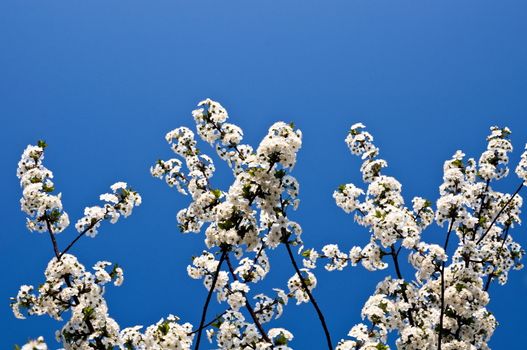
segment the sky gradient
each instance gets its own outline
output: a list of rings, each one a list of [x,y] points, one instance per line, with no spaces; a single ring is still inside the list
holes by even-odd
[[[189,201],[149,174],[149,168],[157,159],[173,157],[163,135],[178,126],[193,126],[191,112],[197,102],[207,97],[220,101],[230,113],[230,121],[244,128],[246,141],[256,146],[274,120],[292,121],[304,132],[303,146],[293,173],[300,181],[300,209],[291,216],[303,226],[305,245],[318,248],[328,243],[338,243],[344,250],[366,241],[370,235],[334,204],[331,194],[342,183],[360,183],[360,160],[350,154],[343,140],[351,124],[361,121],[369,128],[389,165],[387,173],[401,181],[406,201],[417,195],[436,201],[442,177],[442,163],[459,148],[469,156],[479,157],[491,125],[511,127],[515,150],[511,158],[515,167],[527,138],[527,3],[523,1],[454,0],[436,1],[365,0],[307,1],[187,1],[173,0],[143,1],[35,1],[5,0],[0,2],[0,117],[2,121],[0,184],[5,188],[0,200],[3,225],[0,235],[0,349],[7,349],[43,334],[53,350],[57,348],[52,335],[61,325],[45,316],[16,321],[9,307],[9,297],[15,296],[21,284],[39,285],[52,252],[47,236],[26,231],[24,214],[19,210],[20,189],[14,171],[25,145],[44,138],[48,144],[45,165],[54,172],[56,188],[63,194],[63,203],[73,222],[82,215],[83,207],[99,204],[98,196],[118,180],[126,181],[143,195],[143,205],[129,218],[114,225],[104,224],[96,239],[85,238],[72,251],[87,267],[99,260],[117,261],[126,272],[123,287],[108,287],[106,293],[111,315],[124,327],[140,324],[147,326],[172,313],[196,325],[206,293],[200,282],[187,277],[186,264],[204,248],[203,235],[183,235],[178,232],[175,215]],[[316,294],[336,344],[360,318],[360,310],[378,281],[394,269],[373,273],[358,267],[330,273],[319,268]],[[507,286],[492,285],[490,307],[500,324],[490,344],[496,350],[526,343],[525,318],[527,311],[527,271],[512,272]],[[325,340],[311,305],[292,305],[272,326],[289,328],[296,336],[291,346],[296,349],[322,349]],[[283,287],[293,271],[282,248],[272,253],[271,274],[264,288]],[[215,179],[225,190],[232,179],[226,166],[218,161]],[[424,233],[423,240],[442,242],[445,233],[435,226]],[[495,188],[513,191],[519,181],[513,174]],[[522,226],[511,233],[523,246],[527,246],[526,230]],[[73,225],[57,238],[63,248],[74,235]],[[210,315],[219,309],[217,303],[212,304]],[[212,155],[203,143],[200,148]]]

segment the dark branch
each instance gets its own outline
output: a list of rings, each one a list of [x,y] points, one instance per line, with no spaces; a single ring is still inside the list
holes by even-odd
[[[328,347],[331,350],[333,349],[332,343],[330,335],[324,316],[317,303],[313,295],[309,289],[294,258],[289,242],[285,241],[285,245],[287,249],[291,262],[299,278],[303,288],[309,298],[317,313],[324,331]]]
[[[444,279],[445,261],[443,261],[441,267],[441,272],[440,270],[441,278],[441,284],[440,307],[440,313],[438,341],[438,350],[442,349],[443,322],[445,307],[445,283]],[[454,224],[455,218],[451,218],[447,235],[444,246],[445,250],[446,255],[446,250],[452,229]]]
[[[245,298],[245,306],[247,309],[264,340],[269,343],[272,343],[270,339],[268,338],[267,334],[260,323],[254,310],[250,304],[248,299],[246,293],[242,293]],[[225,259],[226,259],[230,273],[235,281],[238,280],[232,265],[228,254],[227,254]]]
[[[221,267],[225,259],[227,254],[227,250],[223,248],[222,253],[218,265],[214,274],[211,286],[208,293],[203,309],[199,327],[198,328],[197,340],[196,341],[195,350],[198,350],[199,348],[201,337],[205,322],[205,320],[209,304],[218,278]]]
[[[504,206],[502,207],[498,213],[494,218],[489,226],[482,236],[480,237],[476,243],[477,244],[479,244],[486,236],[490,231],[497,220],[506,208],[510,205],[517,194],[519,193],[523,186],[523,181],[518,187],[514,193]]]
[[[405,281],[404,280],[404,279],[401,272],[398,259],[398,254],[400,250],[400,248],[396,253],[395,248],[393,244],[390,248],[391,248],[391,253],[388,255],[391,255],[393,260],[396,272],[398,279]],[[413,309],[413,304],[411,304],[412,306],[408,311],[407,314],[410,325],[413,326],[415,324],[411,313]],[[406,303],[410,303],[408,297],[406,293],[406,288],[403,284],[402,290],[402,294],[403,298]]]

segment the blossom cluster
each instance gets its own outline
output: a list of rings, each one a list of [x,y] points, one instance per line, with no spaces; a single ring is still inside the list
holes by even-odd
[[[134,207],[140,205],[142,201],[141,195],[129,188],[125,182],[117,182],[111,186],[112,193],[107,193],[100,195],[100,200],[106,202],[103,207],[98,206],[86,207],[84,211],[84,216],[78,220],[75,226],[79,233],[84,233],[90,237],[95,237],[98,232],[102,220],[109,220],[112,224],[117,222],[121,215],[127,217],[131,214]]]
[[[104,285],[113,281],[115,285],[121,285],[123,278],[123,272],[121,268],[106,261],[101,261],[95,264],[93,273],[86,270],[84,266],[72,255],[65,254],[59,259],[55,256],[49,263],[45,271],[46,280],[36,290],[30,285],[23,285],[11,305],[14,313],[19,318],[24,318],[24,312],[30,315],[42,315],[46,314],[57,320],[62,320],[62,315],[67,311],[71,311],[71,317],[57,334],[57,339],[63,343],[65,349],[84,349],[92,343],[100,342],[107,347],[119,345],[119,328],[117,324],[108,314],[108,309],[103,296],[104,292]],[[109,271],[108,267],[113,265]]]
[[[56,338],[63,346],[64,350],[105,350],[109,349],[138,350],[190,349],[193,337],[190,323],[179,324],[177,317],[172,315],[147,328],[144,334],[140,334],[141,325],[121,330],[117,322],[109,316],[108,308],[104,297],[105,287],[109,282],[119,287],[124,281],[123,269],[118,265],[107,261],[100,261],[95,264],[92,271],[88,271],[69,251],[82,236],[95,236],[103,219],[115,223],[121,216],[128,217],[136,206],[141,205],[141,195],[129,188],[125,182],[118,182],[111,186],[112,193],[101,194],[100,199],[105,202],[104,206],[89,207],[85,209],[85,216],[78,220],[76,228],[79,233],[64,250],[60,251],[54,234],[61,232],[68,226],[69,220],[63,209],[60,194],[54,196],[53,174],[43,164],[45,142],[39,141],[38,145],[29,145],[24,152],[18,166],[17,174],[23,189],[22,209],[28,216],[28,227],[30,231],[49,232],[53,244],[55,256],[50,260],[45,271],[45,281],[36,288],[31,285],[21,285],[16,297],[12,298],[11,307],[16,318],[24,318],[28,315],[47,315],[58,321],[66,320],[61,329],[56,332]],[[49,349],[41,336],[35,340],[31,340],[21,347],[22,350],[45,350]]]
[[[20,184],[23,190],[23,195],[20,201],[22,211],[28,215],[27,222],[27,226],[30,231],[46,232],[50,226],[54,233],[59,233],[66,229],[70,223],[68,214],[63,209],[61,198],[61,193],[53,194],[55,190],[53,180],[53,173],[43,165],[44,151],[47,145],[44,141],[39,141],[37,145],[28,145],[24,151],[18,165],[17,176],[20,180]]]
[[[303,251],[304,265],[314,269],[319,259],[324,259],[326,271],[341,270],[349,265],[353,266],[360,262],[368,270],[386,269],[392,262],[396,274],[379,283],[374,293],[363,307],[362,316],[371,326],[362,323],[353,327],[348,334],[353,340],[342,340],[337,346],[338,350],[375,349],[390,349],[387,344],[389,332],[397,332],[396,346],[400,349],[488,349],[488,343],[498,323],[487,307],[489,300],[488,288],[493,280],[506,284],[510,270],[522,268],[521,259],[525,252],[511,236],[510,229],[521,223],[520,214],[522,199],[518,193],[523,184],[513,194],[498,192],[491,187],[492,183],[508,175],[509,154],[512,150],[509,128],[492,127],[487,140],[487,148],[481,155],[478,162],[459,151],[443,164],[443,182],[439,188],[439,197],[434,210],[430,201],[420,197],[414,197],[411,208],[406,207],[402,194],[402,185],[394,178],[383,174],[382,170],[388,166],[387,162],[379,157],[379,149],[373,144],[373,136],[365,130],[365,126],[359,123],[352,126],[346,140],[351,153],[362,157],[361,175],[368,188],[364,190],[352,184],[341,185],[334,194],[336,204],[347,213],[354,213],[355,222],[371,231],[370,242],[364,247],[353,247],[348,253],[342,252],[336,244],[325,245],[320,253],[313,249]],[[422,239],[423,231],[434,222],[440,227],[447,226],[446,237],[443,245],[428,243]],[[415,278],[409,281],[403,277],[399,262],[404,251],[408,252],[408,259],[415,272]],[[527,152],[523,152],[516,172],[523,183],[526,179]],[[457,237],[457,247],[448,249],[451,240],[451,236]]]
[[[274,344],[277,337],[285,344],[292,338],[286,330],[278,333],[266,332],[263,325],[280,316],[289,298],[294,298],[298,303],[310,301],[305,289],[310,291],[316,286],[316,277],[307,269],[295,272],[288,283],[288,292],[275,288],[276,298],[262,293],[255,295],[256,305],[252,307],[251,285],[263,281],[269,272],[270,266],[267,250],[276,248],[281,245],[298,245],[302,243],[300,225],[287,217],[287,208],[298,208],[299,183],[290,173],[296,162],[296,155],[301,146],[302,133],[292,125],[279,121],[270,127],[267,134],[256,148],[243,144],[243,131],[236,125],[227,122],[228,112],[217,102],[208,99],[198,103],[198,108],[192,112],[196,125],[197,135],[216,150],[218,156],[232,168],[234,176],[233,184],[226,191],[215,187],[212,182],[215,167],[212,159],[197,148],[198,143],[192,130],[182,127],[170,131],[165,137],[178,158],[158,161],[151,169],[152,176],[165,180],[170,187],[175,186],[181,194],[190,194],[193,201],[176,215],[181,232],[204,232],[207,250],[193,260],[186,270],[192,279],[203,279],[204,286],[211,292],[216,292],[216,300],[229,304],[227,310],[216,323],[216,330],[207,330],[210,340],[214,334],[218,346],[223,349],[256,348],[268,348]],[[229,266],[228,270],[221,270],[224,262]]]
[[[177,213],[178,228],[184,233],[202,233],[205,249],[194,256],[187,268],[188,276],[203,283],[207,292],[199,324],[194,325],[171,314],[149,326],[138,325],[122,329],[110,315],[105,298],[107,284],[119,286],[124,282],[123,268],[106,260],[98,261],[89,271],[70,251],[82,236],[95,237],[106,219],[114,224],[122,217],[128,217],[141,202],[141,196],[122,181],[111,186],[111,192],[100,195],[101,206],[87,207],[75,226],[78,234],[64,250],[60,250],[54,235],[68,228],[69,218],[62,205],[61,194],[55,194],[52,172],[43,165],[45,142],[27,146],[18,165],[17,175],[23,190],[21,208],[27,215],[27,226],[30,231],[48,232],[55,252],[45,271],[45,281],[38,286],[22,285],[10,305],[17,318],[33,315],[47,315],[64,323],[55,336],[65,350],[132,350],[199,349],[202,334],[218,349],[290,350],[294,336],[288,329],[273,326],[283,314],[288,303],[311,303],[318,315],[329,349],[344,350],[388,350],[390,333],[395,333],[396,348],[407,350],[463,350],[490,349],[488,344],[498,322],[487,307],[490,301],[489,290],[493,280],[505,285],[511,271],[522,268],[523,247],[512,238],[511,231],[521,223],[522,199],[519,192],[527,181],[527,147],[515,171],[522,182],[514,193],[496,191],[493,184],[509,175],[509,155],[513,149],[508,128],[492,127],[485,149],[477,161],[458,150],[443,165],[443,178],[436,203],[419,196],[405,202],[401,183],[394,177],[384,174],[389,162],[381,158],[373,137],[361,122],[351,126],[345,141],[352,154],[360,157],[363,188],[351,183],[341,185],[332,193],[336,204],[370,234],[366,245],[342,249],[338,244],[328,243],[320,249],[304,249],[301,225],[289,218],[289,212],[299,207],[299,183],[292,174],[302,142],[302,133],[292,123],[278,122],[272,125],[257,147],[243,144],[243,129],[229,122],[227,110],[218,102],[206,98],[192,113],[197,129],[178,127],[164,136],[176,158],[156,161],[149,172],[189,198],[189,204]],[[345,339],[333,346],[325,319],[314,295],[318,282],[314,271],[321,262],[326,271],[340,271],[359,264],[370,271],[394,269],[394,273],[381,280],[362,308],[362,322],[353,326]],[[291,263],[291,276],[282,288],[267,287],[265,283],[271,271],[271,251],[284,247]],[[210,145],[232,170],[233,180],[228,189],[216,186],[213,179],[216,169],[213,159],[197,147],[202,141]],[[45,340],[41,337],[22,345],[21,350],[48,350]],[[429,240],[423,232],[433,224],[445,233],[444,241],[436,242],[437,234]],[[207,316],[209,304],[214,298],[224,310],[211,319]],[[400,265],[404,256],[415,274],[406,278]],[[296,247],[303,264],[297,264]]]

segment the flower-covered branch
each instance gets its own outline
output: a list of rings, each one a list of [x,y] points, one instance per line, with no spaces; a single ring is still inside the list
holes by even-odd
[[[10,304],[17,318],[45,314],[64,324],[55,336],[65,350],[199,350],[204,336],[218,349],[290,350],[294,334],[277,324],[289,300],[313,304],[327,344],[313,347],[334,349],[327,320],[315,296],[318,281],[314,271],[321,261],[327,271],[338,271],[360,264],[369,271],[384,270],[393,265],[392,276],[385,276],[365,303],[361,315],[364,321],[352,327],[348,334],[351,339],[341,339],[335,350],[389,350],[389,333],[396,335],[395,347],[406,350],[485,350],[497,325],[496,319],[487,308],[490,298],[489,291],[493,281],[506,284],[511,270],[522,268],[523,248],[512,238],[513,229],[520,224],[521,191],[527,181],[527,149],[515,170],[521,182],[513,193],[495,191],[495,183],[509,175],[509,155],[512,151],[509,128],[492,127],[485,150],[477,161],[458,150],[443,166],[443,178],[436,203],[417,196],[406,204],[399,180],[384,174],[389,164],[382,158],[372,136],[360,122],[352,126],[346,139],[350,152],[362,158],[361,171],[364,188],[349,183],[341,185],[333,194],[336,204],[369,231],[369,241],[364,247],[354,246],[348,251],[341,250],[338,244],[328,244],[320,249],[304,249],[301,225],[288,217],[290,208],[296,210],[299,204],[299,183],[291,174],[302,144],[302,133],[291,123],[278,122],[272,125],[256,148],[243,143],[243,130],[228,121],[228,112],[217,102],[206,99],[192,113],[199,138],[210,145],[232,170],[233,181],[227,189],[217,187],[213,178],[216,170],[213,159],[199,149],[195,133],[190,128],[180,127],[167,133],[165,137],[176,157],[157,161],[150,169],[151,174],[190,198],[190,203],[176,214],[180,232],[202,234],[206,248],[186,266],[189,277],[201,281],[207,290],[196,327],[171,314],[144,329],[139,325],[122,329],[110,315],[104,294],[109,283],[119,286],[124,282],[123,269],[118,265],[102,259],[89,270],[71,253],[84,236],[96,237],[104,220],[114,224],[122,217],[128,217],[141,202],[141,196],[122,181],[111,185],[111,192],[100,195],[101,205],[85,208],[83,217],[75,223],[76,234],[62,250],[56,235],[67,230],[71,220],[62,205],[62,195],[56,192],[52,172],[43,165],[46,142],[26,147],[16,171],[22,188],[21,210],[27,215],[27,229],[48,235],[53,249],[53,255],[45,270],[45,280],[37,287],[23,284]],[[282,245],[290,262],[291,276],[283,288],[266,285],[271,268],[269,253]],[[17,349],[23,350],[48,350],[45,340],[41,336]],[[425,230],[435,223],[444,237],[425,236]],[[214,296],[221,308],[214,317],[207,316]],[[411,277],[403,264],[406,258],[415,275]]]
[[[84,234],[94,238],[102,221],[107,220],[114,224],[122,216],[126,217],[130,215],[134,207],[141,204],[141,197],[123,182],[119,182],[111,186],[112,192],[99,196],[106,203],[101,207],[97,206],[85,208],[85,216],[77,221],[76,228],[79,233],[61,252],[55,236],[66,229],[69,224],[69,217],[63,209],[60,194],[54,194],[53,174],[42,164],[46,142],[39,141],[38,145],[27,147],[19,163],[17,174],[23,189],[22,210],[28,215],[27,226],[30,231],[48,232],[53,248],[54,256],[49,263],[45,272],[46,280],[37,289],[30,285],[22,285],[16,297],[12,301],[11,306],[16,317],[23,318],[27,315],[48,315],[61,322],[66,314],[70,318],[57,333],[57,339],[66,350],[105,350],[117,348],[124,349],[166,349],[192,341],[192,335],[188,335],[189,325],[178,325],[176,317],[171,316],[155,325],[149,327],[144,335],[138,332],[141,326],[121,330],[115,319],[109,317],[107,305],[104,298],[105,285],[110,282],[119,287],[124,281],[122,268],[107,261],[99,261],[93,267],[93,271],[88,271],[69,251]],[[48,348],[42,337],[23,345],[21,350],[47,350]]]
[[[395,269],[396,278],[388,277],[377,285],[375,293],[364,306],[362,316],[371,323],[370,327],[360,324],[352,328],[348,335],[355,340],[342,340],[336,348],[341,350],[362,349],[388,349],[387,336],[389,332],[396,332],[398,336],[396,343],[398,349],[488,349],[488,342],[497,324],[495,318],[486,308],[489,301],[488,289],[492,280],[497,278],[501,285],[507,281],[509,270],[524,267],[519,261],[524,253],[519,244],[512,240],[510,229],[521,222],[519,217],[522,200],[519,193],[527,177],[527,153],[523,154],[516,171],[522,182],[513,194],[502,193],[494,190],[492,184],[508,175],[508,155],[512,150],[509,128],[492,127],[486,151],[482,153],[478,162],[458,151],[444,165],[444,175],[435,211],[430,201],[416,196],[412,201],[412,208],[405,207],[400,184],[395,178],[382,174],[388,163],[379,157],[379,149],[374,145],[372,135],[359,123],[352,126],[346,141],[352,153],[362,157],[361,173],[367,187],[366,191],[352,184],[341,185],[334,195],[337,205],[347,213],[355,212],[355,221],[371,231],[370,242],[364,247],[353,247],[348,254],[341,252],[336,244],[325,245],[320,255],[314,248],[304,251],[304,265],[314,267],[319,259],[329,260],[325,268],[330,271],[343,269],[349,262],[353,266],[360,263],[369,270],[387,269],[389,262],[384,259],[390,255]],[[440,226],[449,223],[443,245],[425,243],[421,234],[434,220]],[[415,270],[415,279],[410,281],[403,278],[399,262],[401,251],[407,251],[410,263]],[[452,234],[458,237],[455,251],[448,253]]]
[[[256,149],[242,143],[244,132],[237,126],[227,122],[228,112],[216,101],[206,100],[199,103],[199,108],[192,113],[196,122],[197,134],[214,148],[220,158],[226,161],[233,170],[234,182],[227,191],[213,187],[211,179],[215,170],[212,159],[199,150],[193,133],[190,129],[182,127],[169,132],[166,137],[173,151],[185,161],[177,159],[159,160],[151,169],[152,175],[166,181],[169,186],[175,186],[179,192],[193,196],[189,206],[178,213],[177,218],[182,232],[200,232],[205,224],[205,242],[209,250],[193,260],[193,266],[188,267],[191,278],[204,278],[204,283],[209,290],[198,329],[195,349],[199,348],[199,342],[205,321],[206,312],[212,290],[216,290],[218,301],[228,301],[231,310],[221,317],[216,336],[217,345],[226,349],[238,349],[242,344],[251,348],[268,348],[285,345],[291,332],[279,331],[285,338],[277,342],[272,329],[266,332],[263,323],[271,322],[271,317],[261,318],[249,301],[250,285],[261,282],[269,272],[269,263],[266,251],[284,244],[290,252],[290,244],[301,244],[301,229],[299,224],[288,219],[285,208],[298,206],[298,182],[289,173],[296,163],[296,155],[301,145],[301,132],[292,125],[280,122],[274,124]],[[311,272],[300,272],[293,257],[292,263],[295,274],[288,284],[298,303],[311,301],[320,317],[330,350],[332,348],[329,333],[320,309],[311,292],[316,285],[316,279]],[[252,323],[242,317],[238,305],[245,307]],[[263,293],[256,297],[260,300],[274,300]],[[228,271],[220,270],[224,259],[227,263]],[[222,258],[219,263],[212,257],[220,253]],[[231,251],[235,253],[236,261],[230,258]],[[188,172],[183,171],[183,163],[187,166]],[[284,291],[278,290],[279,294],[285,295]]]

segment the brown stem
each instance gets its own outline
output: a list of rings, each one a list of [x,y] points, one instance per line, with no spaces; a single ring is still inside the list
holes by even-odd
[[[510,225],[507,225],[505,230],[505,234],[503,238],[502,243],[498,251],[500,253],[502,252],[504,245],[508,237],[509,229],[510,229]],[[488,291],[490,287],[490,285],[494,277],[495,276],[491,273],[487,276],[487,280],[484,287],[484,291]]]
[[[480,225],[480,219],[483,212],[485,201],[489,187],[490,184],[490,180],[487,180],[486,183],[485,188],[481,196],[480,204],[478,212],[477,211],[476,217],[478,220],[474,228],[473,229],[473,235],[472,239],[474,239],[477,231]],[[465,234],[463,234],[463,243],[465,243]]]
[[[294,258],[289,242],[285,240],[285,245],[287,249],[291,262],[299,278],[303,288],[309,298],[317,313],[324,331],[328,347],[331,350],[333,349],[332,343],[330,335],[324,316],[317,303],[313,295],[309,289]]]
[[[266,305],[256,310],[254,310],[254,314],[257,315],[263,312],[271,309],[278,303],[279,303],[278,299],[276,299],[271,303]],[[231,310],[232,309],[227,309],[220,314],[215,317],[210,321],[203,326],[203,330],[204,329],[208,327],[222,318],[227,312]],[[197,329],[193,331],[186,334],[191,335],[197,333],[200,329]]]
[[[242,293],[245,298],[245,306],[247,309],[264,340],[269,343],[272,343],[270,339],[268,337],[266,332],[263,328],[260,322],[257,317],[257,316],[249,302],[249,300],[247,297],[246,293],[242,292]],[[228,254],[226,256],[226,261],[228,265],[229,270],[234,280],[237,281],[238,279],[235,273]]]
[[[203,329],[207,328],[208,327],[217,321],[226,314],[228,310],[225,310],[210,321],[199,328],[189,333],[186,334],[189,335],[189,336],[198,332]]]
[[[48,218],[45,217],[46,222],[48,231],[53,245],[55,256],[57,258],[57,262],[61,260],[62,255],[59,250],[56,242],[51,224]],[[96,344],[96,349],[103,350],[107,350],[99,337],[95,338]],[[91,323],[90,319],[86,319],[85,322],[87,326],[90,333],[94,333],[95,329]],[[64,278],[66,285],[71,289],[71,282],[67,274]],[[76,306],[80,304],[80,301],[77,296],[72,296]]]
[[[442,349],[443,322],[445,307],[445,282],[444,277],[445,263],[443,260],[441,267],[441,272],[440,270],[441,278],[441,284],[440,307],[440,317],[439,324],[438,345],[438,350]],[[446,255],[446,250],[455,219],[456,218],[451,218],[446,240],[444,245],[445,253]]]
[[[92,222],[91,224],[78,234],[76,238],[63,250],[59,257],[61,257],[68,252],[81,237],[82,237],[90,230],[96,225],[103,220],[104,220],[104,216],[103,218]],[[125,198],[126,197],[122,197],[116,204],[113,205],[114,210],[118,206],[124,202]],[[108,212],[108,210],[105,210],[105,217]]]
[[[83,236],[90,230],[98,223],[103,220],[101,219],[98,220],[94,222],[78,234],[75,239],[72,240],[68,245],[62,252],[59,256],[60,258],[70,250],[79,239]]]
[[[215,272],[213,278],[212,283],[210,288],[203,308],[198,332],[196,341],[195,350],[198,350],[199,348],[201,337],[205,322],[205,320],[209,304],[221,269],[221,266],[225,259],[227,254],[227,250],[222,248],[222,254],[219,261]]]
[[[390,247],[392,252],[388,255],[391,255],[393,260],[396,272],[398,279],[405,281],[404,280],[404,279],[401,272],[398,259],[398,252],[400,251],[395,252],[394,244]],[[413,304],[411,304],[412,306],[408,311],[407,314],[410,325],[413,326],[415,324],[411,313],[413,309]],[[410,303],[408,297],[406,293],[406,288],[404,285],[402,289],[402,294],[403,298],[406,303]]]
[[[504,206],[502,207],[496,216],[495,216],[490,225],[484,233],[478,240],[475,244],[479,244],[486,236],[490,231],[497,220],[503,212],[510,204],[522,188],[523,186],[523,181],[518,187],[514,193]]]
[[[44,215],[44,219],[45,219],[48,231],[53,247],[55,255],[58,261],[60,258],[60,253],[53,231],[51,224],[47,215]]]

